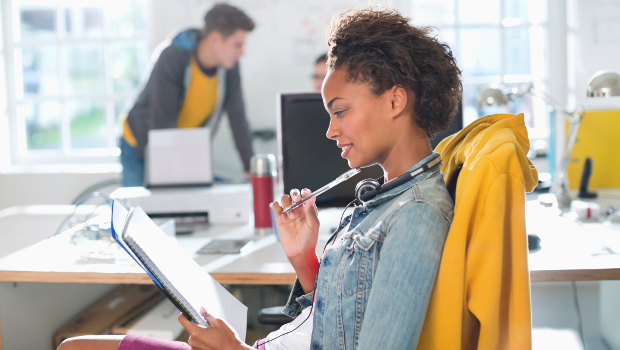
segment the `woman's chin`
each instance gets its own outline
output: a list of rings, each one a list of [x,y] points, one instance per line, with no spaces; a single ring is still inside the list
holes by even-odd
[[[360,168],[367,167],[371,165],[376,164],[374,163],[362,162],[358,160],[347,159],[348,164],[350,168]]]

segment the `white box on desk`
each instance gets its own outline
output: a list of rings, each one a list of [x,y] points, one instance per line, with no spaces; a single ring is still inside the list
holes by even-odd
[[[178,321],[179,310],[167,299],[164,299],[132,326],[127,330],[127,334],[132,334],[152,337],[164,340],[175,340],[180,336],[184,329]]]
[[[120,188],[111,193],[110,197],[116,199],[126,199],[135,207],[139,206],[149,215],[154,214],[175,216],[207,213],[210,224],[241,224],[249,222],[251,204],[250,199],[251,186],[247,184],[235,184],[233,185],[215,185],[208,187],[190,187],[149,189],[142,187],[126,187]]]

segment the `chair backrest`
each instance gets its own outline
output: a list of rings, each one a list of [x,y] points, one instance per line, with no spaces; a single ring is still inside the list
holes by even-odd
[[[524,214],[525,192],[534,189],[538,174],[525,155],[530,147],[522,115],[496,115],[479,119],[460,132],[444,140],[436,149],[442,156],[445,162],[442,168],[448,189],[453,191],[455,202],[455,216],[444,247],[440,265],[417,349],[531,349],[531,321],[529,287],[529,271],[527,265],[527,243]]]

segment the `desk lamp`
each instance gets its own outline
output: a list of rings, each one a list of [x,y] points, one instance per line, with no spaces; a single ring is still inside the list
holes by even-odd
[[[528,93],[541,99],[562,113],[565,119],[569,124],[568,133],[559,167],[555,172],[550,192],[555,195],[559,208],[566,209],[570,207],[571,199],[568,188],[567,169],[575,142],[579,127],[584,114],[584,110],[580,108],[573,111],[569,111],[563,108],[559,108],[557,103],[548,95],[533,88],[532,83],[524,92],[517,89],[508,90],[500,84],[493,84],[481,89],[477,99],[477,106],[479,111],[486,107],[505,106],[510,101],[518,97],[524,96]],[[587,89],[587,97],[609,97],[620,96],[620,74],[612,71],[599,71],[589,78]]]

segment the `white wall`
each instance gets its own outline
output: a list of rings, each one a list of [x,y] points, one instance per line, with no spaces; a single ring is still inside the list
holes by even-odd
[[[600,70],[613,70],[620,73],[620,0],[578,0],[569,7],[569,18],[574,21],[573,26],[575,35],[573,52],[568,51],[573,65],[570,69],[574,72],[574,82],[568,81],[573,85],[571,90],[575,95],[577,104],[587,106],[592,102],[587,100],[585,91],[589,78],[596,72]],[[620,108],[620,102],[616,99],[614,103]]]
[[[82,191],[98,183],[109,180],[121,178],[118,172],[106,173],[42,173],[18,172],[0,174],[0,210],[10,207],[16,206],[36,204],[71,204]],[[95,201],[91,203],[99,203]]]
[[[227,3],[237,6],[255,20],[256,28],[248,37],[244,55],[240,61],[244,94],[248,119],[253,129],[276,129],[276,93],[284,91],[310,90],[312,86],[311,76],[316,58],[327,51],[325,33],[332,16],[350,8],[368,5],[368,0],[311,0],[232,0]],[[184,28],[202,26],[204,14],[216,3],[222,1],[204,0],[151,0],[150,12],[151,22],[151,33],[150,46],[154,47],[171,33]],[[241,173],[241,163],[231,138],[227,123],[222,123],[221,128],[214,140],[214,169],[230,176]],[[409,13],[410,1],[396,0],[391,3],[404,13]],[[276,143],[265,145],[255,145],[257,152],[276,153]]]

